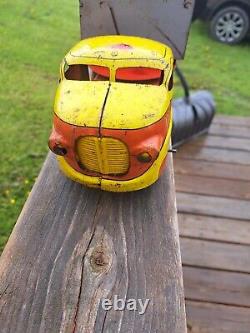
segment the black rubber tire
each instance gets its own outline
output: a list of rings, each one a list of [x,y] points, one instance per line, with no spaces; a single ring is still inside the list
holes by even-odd
[[[183,98],[175,99],[173,102],[173,120],[172,143],[173,147],[175,148],[195,137],[207,132],[215,114],[215,104],[213,96],[210,92],[206,91],[198,91],[191,94],[190,97],[190,104]]]
[[[249,16],[245,10],[239,7],[235,6],[229,6],[223,8],[216,12],[212,19],[210,23],[210,33],[213,39],[226,44],[237,44],[241,42],[245,38],[248,33],[250,24]],[[231,31],[226,31],[227,23],[232,25]]]

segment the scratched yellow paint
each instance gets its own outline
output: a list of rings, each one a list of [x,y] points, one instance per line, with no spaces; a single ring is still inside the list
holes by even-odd
[[[167,86],[173,67],[173,55],[171,49],[163,44],[152,40],[135,37],[123,36],[104,36],[82,40],[66,55],[65,59],[68,65],[77,64],[96,65],[108,67],[110,70],[110,82],[99,82],[95,81],[89,82],[65,80],[64,73],[65,60],[61,65],[61,82],[57,90],[54,109],[57,116],[64,121],[73,125],[95,127],[99,126],[99,119],[103,117],[102,127],[113,129],[134,129],[148,126],[159,120],[165,113],[172,97],[172,93],[167,91]],[[164,70],[164,79],[161,86],[156,86],[140,84],[126,84],[114,82],[116,69],[125,67],[145,67],[156,68]],[[131,50],[121,48],[112,48],[112,45],[118,45],[120,44],[131,45]],[[104,108],[105,97],[108,100]]]
[[[70,81],[64,80],[57,91],[54,110],[56,115],[62,120],[72,125],[92,127],[98,127],[99,125],[101,114],[103,112],[101,127],[105,128],[116,129],[136,129],[151,125],[161,119],[165,113],[170,102],[170,96],[166,92],[165,87],[139,85],[133,84],[112,83],[109,90],[109,82],[90,82]],[[106,104],[104,107],[105,98],[108,93]]]
[[[143,38],[122,36],[102,36],[81,41],[67,54],[61,65],[60,72],[61,83],[59,85],[56,95],[54,111],[61,120],[73,125],[91,127],[98,127],[114,129],[142,129],[155,123],[165,114],[171,102],[173,91],[168,91],[168,84],[173,71],[174,61],[172,50],[163,44]],[[170,123],[165,140],[157,158],[152,165],[144,174],[129,181],[109,180],[102,177],[91,177],[77,171],[69,165],[64,157],[58,157],[60,168],[71,179],[91,187],[97,187],[105,190],[118,192],[139,190],[151,185],[158,179],[161,167],[169,149],[172,125],[172,110]],[[156,68],[164,71],[164,77],[161,85],[157,86],[142,84],[115,82],[115,75],[117,68],[138,67]],[[110,68],[110,76],[109,81],[79,81],[67,80],[64,75],[64,66],[78,64],[104,66]],[[120,43],[125,47],[117,48]]]
[[[170,102],[169,96],[166,92],[166,88],[163,86],[155,86],[136,84],[132,84],[112,83],[111,86],[103,115],[102,124],[102,128],[122,129],[136,129],[151,125],[161,119],[166,112]]]
[[[62,120],[70,124],[74,125],[92,127],[99,127],[100,119],[104,102],[109,86],[109,82],[93,82],[73,81],[63,80],[59,86],[56,94],[54,110],[56,115]]]
[[[82,58],[87,58],[102,57],[98,60],[113,59],[123,59],[126,67],[127,61],[133,59],[145,59],[150,62],[151,61],[166,59],[172,57],[172,52],[170,48],[168,48],[166,53],[166,47],[164,44],[148,39],[129,36],[101,36],[93,38],[86,39],[81,41],[72,48],[66,56],[66,61],[70,64],[75,62]],[[111,47],[119,44],[126,44],[134,47],[130,50],[126,49],[115,49]]]

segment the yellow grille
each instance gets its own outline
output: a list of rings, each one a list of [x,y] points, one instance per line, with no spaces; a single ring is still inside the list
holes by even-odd
[[[128,171],[129,165],[129,157],[128,150],[125,144],[119,140],[107,137],[100,138],[92,136],[87,136],[79,139],[77,143],[77,152],[81,165],[90,171],[100,173],[106,175],[119,175],[124,174]]]

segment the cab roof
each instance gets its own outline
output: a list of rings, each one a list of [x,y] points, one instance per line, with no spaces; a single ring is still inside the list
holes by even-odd
[[[82,40],[72,48],[66,56],[66,60],[68,64],[75,63],[76,59],[83,58],[101,59],[116,60],[123,60],[128,59],[135,60],[139,59],[152,60],[167,60],[173,57],[172,50],[167,46],[159,42],[144,38],[118,35],[112,36],[106,36],[94,37],[87,39]]]

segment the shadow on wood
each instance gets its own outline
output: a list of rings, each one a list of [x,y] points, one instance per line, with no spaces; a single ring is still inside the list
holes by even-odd
[[[84,332],[148,332],[181,333],[186,331],[182,278],[172,165],[172,157],[169,155],[168,170],[157,184],[146,190],[126,194],[108,193],[88,189],[67,179],[59,172],[55,158],[49,154],[41,173],[23,210],[0,260],[0,321],[1,333]],[[124,299],[151,299],[145,314],[140,316],[138,312],[111,310],[107,312],[102,309],[100,301],[103,297],[111,299],[116,295]]]

